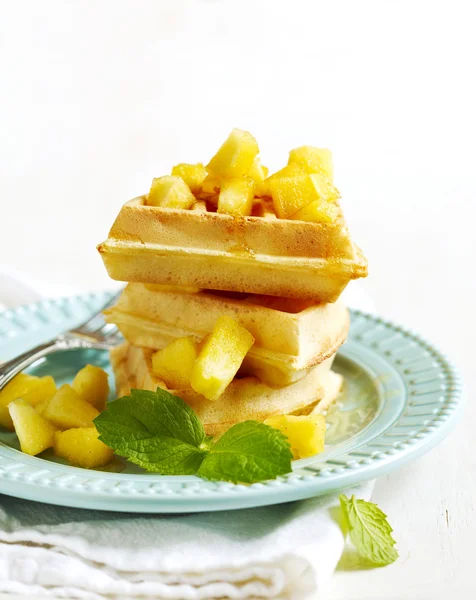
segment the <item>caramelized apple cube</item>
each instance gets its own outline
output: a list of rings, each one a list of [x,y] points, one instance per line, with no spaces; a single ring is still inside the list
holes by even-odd
[[[308,175],[285,176],[283,177],[271,178],[270,182],[271,194],[276,212],[278,217],[287,219],[304,207],[317,200],[325,201],[323,200],[332,201],[338,199],[339,193],[335,187],[323,176],[318,174],[306,174]]]
[[[340,208],[335,204],[327,201],[317,200],[304,207],[289,218],[292,220],[297,220],[320,223],[333,223],[340,217],[341,213]]]
[[[31,387],[23,393],[21,397],[31,405],[36,406],[37,404],[46,400],[50,400],[55,394],[57,390],[55,381],[52,376],[44,376],[37,379],[36,383],[32,383]]]
[[[254,180],[249,177],[243,177],[241,178],[227,179],[223,181],[218,200],[218,212],[228,214],[235,216],[247,216],[251,214],[254,195]]]
[[[154,178],[147,200],[147,204],[153,206],[158,206],[167,208],[182,209],[188,209],[195,203],[195,198],[190,189],[182,178],[174,176],[162,176],[164,177]]]
[[[256,156],[254,160],[251,168],[248,174],[256,183],[264,181],[268,176],[268,168],[262,165],[258,156]]]
[[[269,179],[265,179],[264,181],[258,182],[255,185],[255,196],[259,197],[260,198],[267,197],[271,197],[271,190],[269,184]]]
[[[192,164],[181,163],[173,167],[171,173],[172,176],[181,177],[193,193],[198,192],[201,188],[204,180],[207,175],[207,171],[202,163]]]
[[[317,414],[315,415],[300,416],[286,415],[277,415],[270,417],[264,421],[265,424],[281,431],[288,439],[293,455],[294,459],[305,458],[314,455],[323,451],[326,427],[324,415]]]
[[[201,195],[211,196],[219,194],[220,189],[220,179],[217,177],[211,175],[207,175],[203,182],[201,190]]]
[[[256,157],[254,161],[251,169],[249,175],[254,181],[255,185],[255,189],[254,194],[258,197],[270,196],[269,182],[267,181],[268,173],[268,168],[262,165],[261,165],[259,157]]]
[[[22,399],[16,399],[8,405],[9,413],[19,440],[22,452],[35,456],[53,445],[53,438],[56,428],[47,420],[36,411],[35,408]]]
[[[100,411],[104,409],[109,393],[108,375],[104,370],[94,365],[88,364],[77,373],[72,383],[72,387],[82,399],[95,407]]]
[[[152,369],[155,375],[164,381],[169,389],[181,389],[190,387],[190,380],[192,371],[197,355],[197,348],[195,340],[191,337],[186,337],[175,340],[163,349],[159,350],[152,355]]]
[[[219,178],[229,178],[242,177],[248,175],[252,167],[255,158],[259,152],[259,148],[255,139],[249,132],[237,129],[234,129],[206,167],[209,173]]]
[[[213,401],[219,398],[236,374],[248,351],[254,343],[254,337],[243,327],[229,316],[222,316],[217,321],[211,334],[203,345],[193,368],[191,378],[191,387],[206,398]]]
[[[292,163],[287,165],[278,171],[274,173],[267,178],[269,181],[277,179],[284,177],[291,177],[299,175],[306,175],[307,173],[304,167],[297,163]]]
[[[258,182],[255,187],[255,192],[256,196],[261,197],[271,197],[271,181],[283,177],[288,177],[298,175],[305,175],[306,173],[304,169],[301,165],[296,164],[292,164],[286,166],[280,170],[273,174],[268,177],[262,181]]]
[[[301,165],[307,173],[318,173],[325,176],[331,184],[333,181],[333,163],[331,151],[325,148],[319,148],[311,146],[303,146],[298,148],[291,150],[289,156],[288,165],[295,164]]]
[[[41,378],[24,373],[20,373],[9,382],[0,392],[0,425],[10,430],[13,430],[13,423],[8,410],[9,403],[19,398],[23,399],[29,404],[34,406],[46,400],[48,401],[56,394],[56,386],[54,380],[51,376],[46,376]]]
[[[49,400],[44,400],[46,401],[41,402],[34,407],[37,413],[41,415],[42,415],[45,409],[49,402]]]
[[[93,419],[99,415],[99,411],[93,406],[80,397],[78,393],[68,384],[62,385],[43,411],[42,416],[50,421],[57,427],[63,430],[75,427],[91,427]]]
[[[103,466],[110,462],[113,457],[113,450],[111,449],[98,439],[99,434],[95,427],[89,427],[87,428],[72,428],[61,432],[57,432],[54,437],[54,449],[56,455],[69,461],[72,465],[85,468],[93,468]]]

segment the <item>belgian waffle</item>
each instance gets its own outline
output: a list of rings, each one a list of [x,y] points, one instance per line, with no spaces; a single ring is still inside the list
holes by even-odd
[[[343,217],[332,223],[319,223],[277,218],[269,198],[256,198],[251,216],[239,217],[213,212],[214,203],[198,200],[190,210],[147,206],[145,195],[126,202],[120,211],[105,241],[98,248],[110,277],[120,281],[191,286],[209,289],[268,295],[289,298],[312,299],[316,302],[335,302],[350,280],[367,276],[367,262],[362,252],[352,241]]]
[[[309,301],[252,295],[222,294],[208,290],[190,294],[179,289],[154,289],[142,284],[128,284],[115,306],[105,311],[106,321],[117,324],[127,341],[136,346],[161,349],[179,337],[192,336],[199,340],[212,331],[218,316],[227,315],[235,319],[253,335],[255,342],[245,359],[240,374],[255,375],[268,385],[279,387],[291,384],[305,376],[311,367],[321,363],[336,352],[347,336],[349,324],[348,310],[341,304],[315,304]]]

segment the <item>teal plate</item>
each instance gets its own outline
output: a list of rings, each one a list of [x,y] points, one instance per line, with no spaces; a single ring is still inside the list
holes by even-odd
[[[358,311],[352,311],[351,327],[348,341],[339,351],[333,368],[344,375],[345,384],[337,402],[329,412],[326,450],[317,456],[293,462],[293,472],[275,480],[248,485],[206,481],[193,476],[164,476],[148,473],[118,458],[104,470],[85,470],[69,466],[47,451],[39,457],[30,457],[20,452],[15,434],[0,431],[0,492],[21,498],[73,507],[118,511],[158,513],[194,512],[243,508],[287,502],[319,495],[345,488],[382,475],[423,454],[445,438],[461,413],[461,390],[458,375],[447,359],[430,344],[417,335],[387,321]],[[0,358],[6,360],[84,321],[107,301],[109,293],[101,293],[43,302],[0,313]],[[58,384],[69,382],[80,368],[90,362],[105,368],[111,373],[107,352],[102,351],[74,350],[52,355],[36,363],[29,371],[35,375],[53,374]]]

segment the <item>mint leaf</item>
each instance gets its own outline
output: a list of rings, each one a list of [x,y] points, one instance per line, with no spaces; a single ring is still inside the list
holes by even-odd
[[[198,475],[211,480],[224,480],[239,483],[251,483],[273,478],[291,471],[291,464],[292,454],[286,437],[279,431],[266,425],[253,421],[246,421],[235,425],[225,432],[211,448],[198,470]]]
[[[341,506],[349,532],[351,540],[359,555],[376,565],[383,566],[394,562],[398,557],[398,553],[394,547],[395,541],[391,535],[392,529],[387,520],[387,516],[380,510],[376,504],[360,499],[356,499],[354,495],[349,499],[342,493],[339,498]]]
[[[183,475],[196,473],[206,453],[206,449],[200,448],[206,436],[202,425],[195,413],[183,400],[158,387],[156,392],[141,390],[132,390],[130,396],[121,398],[109,403],[106,408],[94,421],[100,435],[99,439],[114,450],[117,454],[148,470],[164,474],[179,474]]]

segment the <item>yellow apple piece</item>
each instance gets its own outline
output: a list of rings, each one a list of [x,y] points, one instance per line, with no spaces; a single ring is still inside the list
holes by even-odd
[[[191,380],[191,387],[206,398],[213,401],[219,398],[236,374],[244,358],[254,342],[254,338],[244,327],[228,316],[219,317],[211,334],[202,346],[192,371]]]
[[[50,421],[57,427],[63,430],[75,427],[91,427],[93,419],[99,415],[99,411],[93,406],[80,397],[78,393],[68,384],[65,384],[60,387],[55,395],[49,402],[43,411],[42,416]]]
[[[181,389],[190,387],[190,380],[192,371],[197,355],[197,346],[193,337],[185,337],[173,341],[169,345],[153,354],[152,359],[152,369],[155,375],[164,381],[169,389]]]
[[[19,440],[22,452],[35,456],[53,445],[53,439],[56,428],[47,420],[36,411],[35,408],[22,399],[16,399],[8,405],[9,413],[13,422],[14,428]]]
[[[259,197],[271,197],[271,181],[278,179],[282,177],[290,177],[298,175],[305,175],[306,172],[302,166],[298,164],[292,164],[286,166],[273,174],[269,176],[262,181],[256,183],[255,190],[255,195]]]
[[[248,177],[228,179],[223,181],[218,200],[218,213],[223,213],[235,216],[247,216],[251,214],[254,195],[254,180]]]
[[[254,160],[259,152],[259,148],[255,139],[249,132],[238,129],[234,129],[207,166],[207,170],[210,174],[220,178],[229,178],[242,177],[248,175],[253,165]]]
[[[197,344],[197,350],[198,354],[200,353],[212,334],[211,333],[207,333]]]
[[[260,198],[267,197],[271,197],[271,192],[268,179],[255,183],[255,195]]]
[[[321,452],[324,450],[324,445],[326,426],[324,415],[316,414],[318,415],[297,416],[289,415],[277,415],[270,417],[264,421],[264,423],[282,432],[288,439],[294,458],[296,459],[309,457]]]
[[[287,219],[304,207],[317,200],[323,200],[332,201],[339,198],[339,192],[325,177],[319,174],[308,174],[302,175],[276,177],[272,177],[270,181],[271,195],[273,200],[273,204],[278,217]]]
[[[207,175],[207,171],[202,163],[192,164],[181,163],[173,167],[171,173],[172,176],[181,177],[193,193],[200,191],[204,180]]]
[[[262,165],[258,156],[256,156],[254,160],[251,168],[248,174],[248,176],[254,180],[256,184],[259,182],[263,182],[268,176],[268,168]]]
[[[221,184],[219,178],[211,175],[207,175],[203,182],[201,191],[201,195],[211,196],[219,194]]]
[[[303,166],[299,164],[295,163],[291,163],[282,168],[276,172],[267,177],[267,181],[278,179],[284,177],[291,177],[299,175],[305,175],[308,173]]]
[[[113,457],[113,450],[111,449],[98,439],[99,434],[95,427],[89,427],[87,428],[72,428],[61,432],[57,432],[54,436],[54,449],[56,455],[69,461],[72,465],[85,468],[93,468],[103,466],[110,462]]]
[[[289,218],[292,220],[298,220],[310,222],[323,223],[327,224],[335,222],[341,215],[340,208],[335,204],[327,201],[317,200],[304,207]]]
[[[24,373],[20,373],[11,380],[0,392],[0,425],[12,431],[13,429],[13,423],[8,410],[8,404],[14,400],[20,398],[26,401],[30,405],[34,406],[46,400],[50,400],[56,394],[56,386],[54,380],[51,376],[46,376],[41,378]]]
[[[88,364],[77,373],[71,385],[74,391],[84,400],[95,407],[100,411],[104,409],[109,393],[108,375],[104,370],[94,365]]]
[[[37,413],[41,415],[44,411],[49,402],[49,400],[43,400],[45,401],[41,402],[34,407]]]
[[[157,206],[166,208],[183,209],[188,209],[194,204],[196,200],[190,189],[181,177],[173,176],[163,176],[153,180],[149,194],[147,198],[147,204],[151,206]]]
[[[332,183],[334,178],[332,153],[329,149],[310,146],[304,146],[291,150],[289,156],[288,164],[297,164],[302,166],[308,174],[319,173],[323,175]]]

